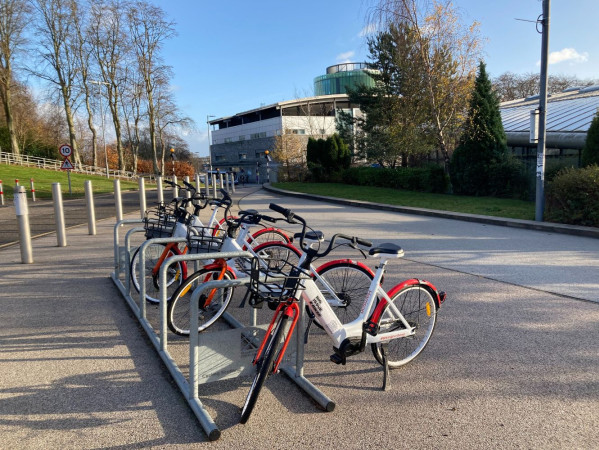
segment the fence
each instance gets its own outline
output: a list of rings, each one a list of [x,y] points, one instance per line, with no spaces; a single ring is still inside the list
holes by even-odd
[[[0,163],[40,168],[40,169],[61,170],[61,166],[63,161],[26,155],[13,155],[15,154],[0,151]],[[91,175],[106,175],[107,171],[105,167],[92,166],[82,164],[78,165],[73,162],[73,172],[83,173]],[[136,178],[141,175],[127,171],[108,169],[108,176],[114,178],[127,178],[131,179]]]

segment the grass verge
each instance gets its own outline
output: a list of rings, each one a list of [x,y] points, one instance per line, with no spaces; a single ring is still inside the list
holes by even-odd
[[[535,214],[535,202],[489,197],[474,197],[443,194],[425,193],[376,187],[350,185],[334,183],[308,183],[290,182],[288,183],[273,183],[273,187],[296,192],[380,203],[400,206],[424,208],[438,210],[519,219],[534,220]]]
[[[84,197],[84,181],[91,180],[94,194],[112,193],[114,190],[114,179],[98,176],[76,173],[70,173],[72,195],[69,194],[69,186],[68,175],[66,171],[55,171],[23,166],[0,164],[0,179],[3,183],[3,187],[4,195],[6,200],[12,200],[14,191],[15,179],[18,179],[20,185],[25,187],[30,198],[30,179],[33,178],[36,198],[41,199],[52,199],[52,184],[57,182],[61,184],[61,190],[65,199],[69,198]],[[137,189],[139,184],[135,181],[127,181],[121,180],[121,190]]]

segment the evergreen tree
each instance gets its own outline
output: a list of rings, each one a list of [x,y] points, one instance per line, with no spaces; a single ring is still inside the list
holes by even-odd
[[[599,110],[593,120],[588,130],[585,145],[582,151],[582,163],[583,167],[589,166],[594,164],[599,166]]]
[[[349,167],[351,162],[351,155],[348,147],[337,133],[326,139],[319,139],[309,138],[307,148],[307,165],[313,176],[316,181],[326,181],[330,179],[331,175]]]
[[[499,102],[487,74],[485,64],[481,60],[470,102],[468,116],[460,142],[453,154],[451,162],[451,178],[455,193],[470,195],[493,195],[497,193],[497,173],[505,174],[505,165],[513,167],[508,150],[506,137],[503,127],[499,107]]]

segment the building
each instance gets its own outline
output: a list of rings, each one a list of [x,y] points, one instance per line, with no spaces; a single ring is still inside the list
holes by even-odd
[[[546,123],[546,156],[548,168],[553,164],[579,166],[582,149],[585,143],[588,129],[599,108],[599,85],[581,88],[571,88],[559,93],[550,95],[547,102]],[[508,143],[514,154],[526,162],[528,167],[536,165],[537,144],[530,141],[531,118],[531,111],[537,109],[539,105],[539,94],[523,99],[505,102],[500,105],[502,120]]]
[[[353,105],[349,104],[346,87],[355,87],[358,83],[367,84],[374,83],[365,64],[361,63],[347,63],[329,67],[326,74],[315,78],[314,83],[316,96],[280,102],[229,116],[219,118],[209,121],[211,162],[214,169],[231,170],[244,173],[250,182],[264,182],[269,171],[271,181],[275,181],[277,169],[275,163],[266,164],[265,152],[273,150],[277,136],[287,133],[298,135],[307,143],[309,137],[325,138],[335,133],[337,112],[341,110],[359,115],[359,110]]]

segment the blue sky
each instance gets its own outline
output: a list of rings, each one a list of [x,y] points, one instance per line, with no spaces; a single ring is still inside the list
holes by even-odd
[[[200,155],[207,155],[208,147],[206,119],[208,115],[222,117],[280,101],[312,95],[314,77],[324,74],[327,66],[346,61],[366,62],[368,52],[363,32],[368,25],[366,16],[373,0],[305,0],[301,2],[274,0],[211,2],[205,0],[151,0],[163,8],[170,20],[175,21],[178,35],[166,44],[164,50],[165,61],[175,69],[172,85],[182,112],[196,122],[197,130],[186,137],[191,151]],[[539,72],[541,37],[535,30],[535,24],[516,20],[516,18],[535,21],[541,13],[543,3],[539,0],[454,0],[465,23],[479,21],[481,36],[485,39],[484,52],[488,70],[492,78],[508,71],[516,73]],[[550,40],[550,74],[568,74],[583,78],[599,78],[599,35],[596,19],[599,8],[599,0],[553,0],[551,7]]]

